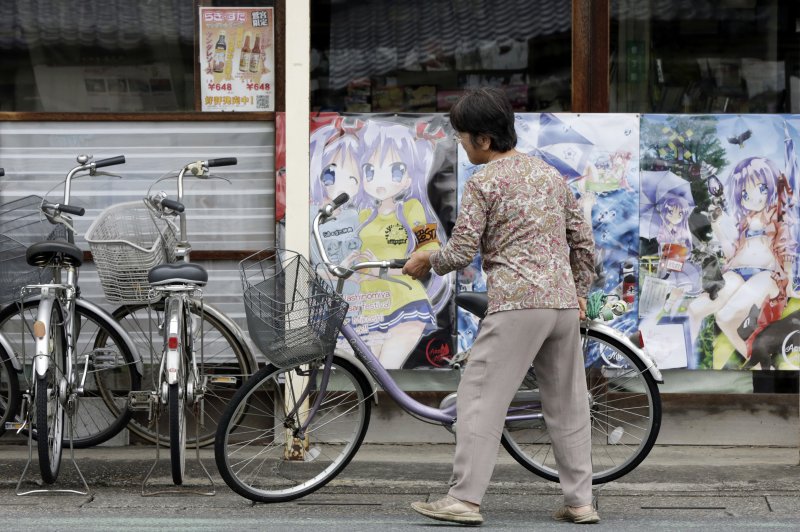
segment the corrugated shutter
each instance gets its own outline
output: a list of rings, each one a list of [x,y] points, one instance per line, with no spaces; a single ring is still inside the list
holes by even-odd
[[[160,176],[191,161],[233,156],[238,158],[238,165],[218,168],[218,173],[232,179],[230,184],[223,181],[186,178],[184,202],[187,206],[190,243],[196,251],[226,251],[255,250],[274,246],[274,123],[249,122],[0,122],[0,167],[5,167],[6,175],[0,178],[0,204],[31,194],[42,195],[56,187],[48,196],[53,201],[63,202],[63,186],[59,184],[71,168],[77,165],[74,158],[81,153],[91,154],[97,159],[118,155],[126,155],[126,164],[103,169],[122,175],[122,179],[102,176],[86,177],[73,181],[71,204],[86,207],[86,216],[76,220],[77,243],[82,249],[89,250],[83,235],[102,209],[112,204],[142,199],[150,184]],[[199,261],[209,270],[209,282],[204,293],[207,302],[213,304],[241,324],[245,321],[236,260]],[[108,308],[93,265],[89,262],[81,271],[80,283],[83,296]],[[173,180],[161,183],[154,190],[164,190],[174,197],[176,190]]]

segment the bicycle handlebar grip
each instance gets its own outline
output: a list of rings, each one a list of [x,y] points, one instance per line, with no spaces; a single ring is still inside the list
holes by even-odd
[[[121,164],[125,163],[125,156],[123,155],[113,157],[99,160],[94,162],[95,168],[99,168],[109,166]]]
[[[0,176],[6,175],[5,174],[5,172],[3,168],[0,168]]]
[[[185,206],[181,203],[175,200],[167,199],[169,198],[165,198],[161,200],[161,205],[172,210],[176,212],[184,212]]]
[[[62,212],[78,216],[83,216],[85,213],[85,209],[81,207],[73,206],[64,204],[58,205],[58,210]]]
[[[407,257],[406,259],[391,259],[390,262],[390,268],[401,268],[405,266],[405,265],[408,261]]]
[[[336,197],[332,202],[334,206],[338,208],[339,207],[347,202],[350,198],[348,194],[346,193],[342,193]]]
[[[207,167],[225,166],[236,165],[238,161],[236,157],[224,157],[226,158],[211,159],[207,161]]]

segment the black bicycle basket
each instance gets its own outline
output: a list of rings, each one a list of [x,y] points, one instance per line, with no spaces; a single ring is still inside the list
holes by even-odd
[[[348,305],[314,269],[302,255],[288,250],[272,249],[260,251],[240,262],[240,273],[243,285],[244,303],[250,337],[272,364],[284,368],[305,364],[328,355],[334,350],[341,326],[347,313]]]

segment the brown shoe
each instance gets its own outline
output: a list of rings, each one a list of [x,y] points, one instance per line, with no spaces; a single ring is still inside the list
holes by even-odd
[[[448,495],[443,498],[431,503],[421,502],[415,502],[411,504],[412,509],[425,516],[433,519],[469,525],[479,525],[483,523],[483,518],[479,511],[471,509],[466,503]]]
[[[577,513],[573,507],[565,505],[560,508],[553,514],[553,518],[558,521],[564,521],[579,524],[590,524],[599,523],[600,519],[598,512],[593,507],[589,510]]]

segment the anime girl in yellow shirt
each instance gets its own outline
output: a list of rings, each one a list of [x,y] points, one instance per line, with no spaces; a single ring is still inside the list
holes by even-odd
[[[432,172],[436,140],[445,136],[441,130],[431,133],[426,128],[427,124],[421,123],[413,130],[402,124],[370,120],[360,132],[363,148],[361,171],[362,189],[355,202],[359,210],[359,235],[363,260],[381,260],[406,257],[415,249],[439,249],[447,237],[427,198],[427,184]],[[386,368],[400,368],[415,347],[427,327],[432,330],[436,324],[436,315],[447,303],[451,289],[450,279],[433,276],[425,284],[401,273],[399,269],[389,272],[390,281],[364,275],[360,288],[360,301],[350,303],[360,305],[360,321],[370,332],[365,339]]]

